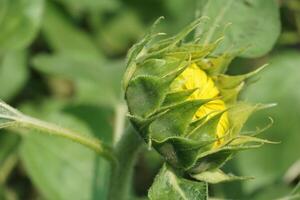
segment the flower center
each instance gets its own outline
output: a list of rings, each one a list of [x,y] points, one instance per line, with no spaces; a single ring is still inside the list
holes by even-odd
[[[197,88],[197,90],[187,99],[191,100],[204,99],[208,99],[217,97],[220,93],[218,89],[215,85],[213,81],[206,73],[206,72],[201,69],[194,63],[188,67],[175,79],[171,85],[171,90],[175,92],[179,92],[180,91],[193,89]],[[194,116],[194,120],[207,116],[207,120],[208,120],[220,112],[225,110],[226,106],[223,100],[218,99],[209,102],[201,106],[197,111]],[[225,135],[229,128],[229,123],[228,116],[226,112],[224,112],[221,117],[217,126],[216,135],[217,140],[212,147],[215,148],[221,145],[224,140],[223,136]]]

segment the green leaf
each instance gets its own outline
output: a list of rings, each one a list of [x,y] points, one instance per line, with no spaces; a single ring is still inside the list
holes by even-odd
[[[222,171],[219,169],[214,169],[216,170],[206,171],[205,171],[201,173],[193,175],[191,176],[197,180],[205,182],[212,184],[220,183],[223,182],[234,181],[251,179],[251,177],[241,177],[230,174],[227,174]]]
[[[164,8],[165,6],[166,11],[164,14],[168,22],[161,25],[165,26],[164,30],[168,30],[168,33],[175,33],[182,27],[194,20],[195,14],[195,6],[201,1],[197,0],[184,0],[186,1],[178,0],[166,0],[163,2]]]
[[[6,101],[9,100],[15,96],[20,90],[28,79],[27,58],[25,51],[21,50],[23,51],[11,51],[4,54],[2,58],[0,58],[0,83],[1,87],[0,94],[0,99],[2,99]]]
[[[61,54],[48,55],[44,54],[41,54],[36,56],[33,60],[33,64],[36,69],[43,73],[56,77],[62,78],[73,81],[75,84],[75,91],[74,100],[78,103],[86,103],[100,105],[107,105],[111,107],[116,105],[119,101],[120,95],[121,82],[123,71],[123,61],[113,61],[115,62],[104,61],[98,58],[90,58],[86,59],[81,57],[70,57],[69,55]]]
[[[108,182],[110,171],[109,164],[95,153],[82,146],[63,139],[36,134],[25,134],[20,150],[21,154],[21,158],[26,170],[34,184],[46,199],[55,199],[59,200],[72,199],[89,199],[93,200],[100,199],[106,199],[109,182]],[[90,117],[87,117],[86,112],[90,110],[83,107],[66,107],[62,104],[48,101],[41,106],[37,107],[30,105],[25,106],[23,109],[32,114],[56,123],[60,123],[77,130],[88,133],[92,135],[100,137],[103,141],[110,142],[109,135],[103,135],[97,132],[109,132],[111,135],[111,129],[107,125],[107,115],[102,115],[102,111],[97,108],[92,111]],[[93,122],[93,117],[97,117],[98,123]],[[32,133],[37,131],[28,131]]]
[[[0,133],[0,182],[0,186],[4,185],[6,183],[9,176],[16,165],[17,164],[18,158],[17,154],[20,142],[20,137],[17,135],[13,133],[6,131],[1,130]],[[0,198],[1,200],[1,196],[0,194]]]
[[[78,15],[83,14],[87,11],[103,11],[101,10],[109,11],[113,11],[117,9],[120,5],[121,3],[117,0],[100,0],[102,1],[94,0],[87,0],[83,1],[79,0],[55,0],[58,2],[65,5],[74,15]]]
[[[165,165],[161,169],[159,173],[156,177],[153,184],[148,192],[148,196],[150,200],[206,200],[208,197],[207,184],[203,182],[191,181],[177,176],[175,172]]]
[[[260,75],[260,79],[257,83],[250,85],[244,93],[244,97],[249,101],[267,103],[274,102],[278,104],[275,108],[263,110],[256,114],[249,122],[245,130],[255,130],[259,127],[265,126],[268,122],[267,116],[271,116],[274,120],[274,125],[265,132],[264,137],[274,141],[279,141],[282,143],[275,145],[267,145],[263,148],[242,153],[238,155],[237,161],[241,174],[254,176],[256,179],[253,181],[245,183],[245,189],[249,192],[261,187],[265,187],[278,179],[283,177],[291,165],[299,159],[299,145],[300,137],[299,132],[300,126],[299,122],[300,116],[300,96],[297,87],[299,85],[300,61],[299,52],[293,51],[282,51],[273,57],[270,61],[270,66],[265,69]]]
[[[186,101],[180,104],[171,107],[166,113],[162,114],[154,120],[151,124],[149,128],[149,133],[151,138],[155,139],[156,141],[161,142],[169,138],[169,137],[178,136],[183,136],[189,124],[192,120],[194,115],[199,108],[201,106],[210,101],[208,100],[195,100],[191,101]]]
[[[295,200],[299,199],[300,196],[292,195],[286,195],[289,194],[291,192],[291,188],[286,185],[282,183],[275,183],[268,187],[266,187],[261,189],[261,191],[257,192],[252,196],[251,195],[250,199],[259,200],[273,199],[280,200]],[[256,179],[252,180],[255,181],[255,180]]]
[[[166,107],[173,106],[173,105],[184,102],[191,94],[197,90],[197,88],[195,89],[191,89],[183,91],[168,93],[164,100],[163,105],[161,106]]]
[[[50,3],[48,3],[46,9],[43,26],[42,27],[42,34],[46,37],[47,41],[52,49],[61,53],[63,53],[73,57],[96,58],[101,58],[102,56],[96,45],[88,34],[82,30],[77,28],[71,21],[66,18],[62,12]]]
[[[2,165],[5,160],[11,153],[16,151],[18,147],[20,140],[19,136],[16,135],[6,131],[1,131],[0,134],[0,166]]]
[[[141,20],[134,10],[122,8],[121,12],[117,12],[115,18],[114,16],[111,20],[107,20],[103,25],[98,28],[99,29],[96,36],[97,40],[100,44],[103,50],[104,51],[111,55],[119,55],[126,52],[128,48],[132,45],[132,41],[138,40],[144,33],[145,28]]]
[[[151,76],[139,76],[132,80],[131,80],[126,91],[126,99],[128,99],[128,106],[129,112],[133,114],[141,117],[145,117],[153,114],[156,109],[162,104],[169,85],[169,82],[157,77]]]
[[[224,40],[219,51],[234,47],[233,49],[243,49],[248,48],[240,55],[244,57],[259,57],[271,50],[279,35],[280,31],[280,26],[279,9],[276,1],[270,0],[227,0],[226,2],[222,0],[210,0],[205,3],[201,9],[202,10],[201,15],[209,17],[209,21],[198,28],[196,35],[202,37],[202,42],[205,43],[211,42],[223,36],[225,27],[226,27]],[[200,36],[203,32],[204,36]]]
[[[1,29],[0,34],[0,54],[7,50],[12,49],[21,49],[27,47],[32,41],[38,32],[42,18],[44,4],[44,0],[13,0],[15,1],[8,0],[4,0],[0,2],[0,25]]]
[[[296,194],[300,195],[300,182],[298,182],[298,183],[295,187],[292,192],[292,195],[296,195]]]

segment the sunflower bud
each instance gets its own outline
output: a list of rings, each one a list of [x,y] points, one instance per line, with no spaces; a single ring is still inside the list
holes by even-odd
[[[240,135],[241,128],[251,114],[256,110],[263,107],[259,105],[250,105],[246,103],[237,101],[238,94],[244,86],[247,79],[256,74],[260,69],[243,75],[231,76],[225,74],[228,66],[237,53],[213,53],[223,38],[207,44],[202,44],[197,41],[184,42],[185,37],[200,24],[203,20],[196,20],[175,36],[157,41],[155,37],[161,34],[154,34],[152,29],[140,42],[132,47],[128,57],[127,70],[124,77],[124,84],[125,96],[128,107],[130,120],[138,132],[149,145],[158,151],[173,168],[181,170],[190,174],[201,180],[201,173],[217,169],[225,163],[237,151],[254,147],[267,141],[247,135]]]

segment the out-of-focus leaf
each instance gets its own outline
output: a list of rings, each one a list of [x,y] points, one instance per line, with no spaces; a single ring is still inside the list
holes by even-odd
[[[166,9],[166,14],[162,14],[167,17],[166,18],[165,23],[161,24],[166,26],[163,30],[167,30],[167,34],[172,33],[172,34],[178,32],[183,27],[190,23],[190,22],[194,20],[196,8],[200,2],[199,0],[184,0],[186,1],[178,0],[165,0],[164,2]]]
[[[83,12],[92,10],[101,11],[105,10],[106,11],[113,11],[120,7],[120,1],[116,0],[83,0],[85,1],[79,0],[55,0],[65,5],[70,11],[72,14],[77,15],[81,15]]]
[[[289,193],[291,189],[285,185],[283,184],[275,184],[269,187],[262,188],[259,192],[256,192],[256,194],[250,198],[248,199],[259,200],[269,200],[273,199],[280,200],[298,200],[295,198],[296,199],[282,198],[281,197],[285,196]]]
[[[208,198],[207,189],[207,184],[203,182],[192,181],[182,178],[178,177],[171,169],[164,165],[161,169],[159,173],[156,177],[153,184],[150,189],[148,195],[151,200],[205,200]]]
[[[46,199],[55,199],[59,200],[74,199],[106,199],[109,172],[110,174],[109,166],[107,162],[85,147],[63,139],[46,136],[39,134],[25,134],[20,150],[21,152],[21,158],[24,164],[26,170],[34,184]],[[111,139],[101,135],[101,132],[110,132],[105,125],[108,121],[100,114],[97,119],[98,123],[97,130],[89,124],[88,120],[84,119],[86,123],[79,119],[84,116],[77,116],[66,114],[72,112],[71,108],[67,109],[67,113],[62,111],[65,107],[59,103],[55,103],[48,101],[42,106],[36,107],[28,105],[24,107],[25,110],[48,120],[71,127],[76,130],[98,135],[103,140],[107,142]],[[84,112],[83,108],[80,109]]]
[[[298,183],[292,191],[287,195],[282,195],[283,197],[277,200],[295,200],[300,199],[300,182],[298,182]]]
[[[121,82],[123,71],[123,61],[111,62],[106,62],[99,59],[85,59],[60,55],[55,55],[51,56],[47,55],[37,55],[33,61],[35,68],[42,72],[46,74],[68,79],[74,81],[75,85],[75,101],[84,103],[102,104],[112,106],[116,104],[120,98],[120,94]]]
[[[9,100],[15,96],[19,91],[27,80],[28,78],[27,60],[26,57],[27,57],[25,51],[11,51],[9,52],[4,54],[2,58],[0,58],[0,83],[1,87],[0,94],[0,99],[2,99],[6,101]]]
[[[46,10],[42,28],[42,31],[52,49],[58,52],[69,55],[74,57],[95,58],[100,58],[101,54],[88,34],[82,30],[77,28],[62,12],[49,2],[46,7]]]
[[[55,52],[53,55],[38,55],[33,61],[35,68],[46,74],[70,80],[75,83],[75,91],[74,100],[77,102],[81,102],[97,104],[114,105],[118,102],[120,95],[120,84],[123,71],[121,62],[110,62],[106,61],[89,35],[81,30],[76,28],[55,6],[51,4],[47,4],[47,10],[43,27],[43,32],[46,37],[48,42]]]
[[[17,162],[17,153],[20,142],[20,138],[18,135],[11,133],[10,132],[1,130],[0,133],[0,191],[1,189],[1,185],[4,185],[13,168],[14,168]],[[0,199],[4,199],[6,198],[1,198],[1,190],[0,192]]]
[[[268,67],[260,74],[260,80],[248,88],[245,93],[245,98],[252,102],[268,103],[273,102],[278,103],[278,107],[261,111],[254,116],[247,127],[250,130],[255,130],[257,126],[263,127],[268,122],[267,117],[270,116],[274,119],[274,123],[272,127],[266,131],[264,137],[274,141],[281,141],[281,144],[271,145],[266,145],[262,148],[245,152],[239,153],[237,160],[241,174],[246,175],[250,175],[255,177],[254,181],[245,182],[245,189],[249,192],[272,183],[276,180],[282,178],[285,173],[294,162],[299,159],[299,149],[300,135],[299,133],[300,125],[299,121],[300,117],[300,94],[297,87],[299,86],[300,82],[299,76],[300,72],[300,59],[299,52],[281,52],[272,58]]]
[[[225,27],[231,23],[231,25],[225,29],[225,38],[220,49],[226,49],[234,47],[233,49],[241,48],[244,49],[249,47],[246,51],[242,52],[241,56],[246,57],[258,57],[270,51],[279,36],[280,30],[280,26],[279,9],[276,1],[272,0],[226,0],[228,1],[220,0],[211,0],[206,2],[201,9],[201,16],[209,16],[209,20],[197,29],[197,33],[201,38],[201,33],[205,33],[202,37],[202,42],[206,43],[219,38],[224,35],[223,34]]]
[[[27,47],[35,37],[39,29],[42,17],[43,10],[44,4],[44,0],[2,0],[0,3],[0,25],[1,29],[0,34],[0,52],[2,53],[9,49],[21,49]]]
[[[5,199],[4,192],[4,190],[2,186],[0,186],[0,199]]]
[[[107,52],[110,54],[120,54],[126,52],[129,47],[141,36],[144,34],[145,28],[143,26],[141,21],[136,14],[136,13],[130,10],[124,10],[107,23],[101,27],[99,27],[98,39],[102,47],[103,51]]]
[[[0,166],[2,165],[4,161],[7,157],[9,155],[13,152],[17,150],[18,148],[19,140],[20,142],[18,135],[10,133],[10,132],[5,131],[1,130],[0,135]]]
[[[300,182],[298,182],[298,183],[295,187],[292,192],[293,196],[295,194],[299,194],[300,196]]]
[[[295,200],[300,199],[300,182],[298,182],[298,183],[288,195],[282,195],[283,197],[277,200]]]

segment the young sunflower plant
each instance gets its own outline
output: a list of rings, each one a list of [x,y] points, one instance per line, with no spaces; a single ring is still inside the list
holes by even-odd
[[[208,183],[218,183],[224,181],[238,180],[247,178],[224,173],[220,169],[235,153],[247,149],[256,148],[269,141],[249,135],[241,134],[242,127],[252,113],[260,109],[268,107],[271,105],[251,104],[239,100],[238,96],[247,83],[247,79],[258,73],[263,67],[246,74],[232,76],[226,74],[229,64],[239,54],[240,50],[233,52],[225,52],[214,53],[224,38],[222,37],[210,43],[201,42],[201,36],[191,41],[186,41],[187,36],[202,23],[204,19],[198,19],[185,28],[175,36],[160,40],[156,39],[162,33],[155,33],[154,28],[137,44],[133,46],[128,56],[127,70],[124,77],[124,85],[125,97],[128,107],[130,120],[137,131],[149,146],[161,154],[166,163],[148,194],[151,199],[159,199],[153,190],[163,174],[167,171],[187,180],[200,181]],[[171,199],[170,192],[169,197],[160,199]]]
[[[242,51],[225,51],[221,52],[219,47],[222,41],[222,36],[212,42],[201,42],[205,34],[189,42],[186,38],[192,32],[203,22],[203,17],[192,23],[175,36],[159,40],[156,38],[163,34],[154,32],[154,28],[138,43],[129,51],[127,69],[124,76],[123,85],[130,120],[135,129],[149,146],[161,154],[166,163],[161,169],[148,193],[150,200],[207,200],[207,183],[216,183],[227,181],[246,179],[250,177],[239,177],[225,173],[219,169],[239,151],[260,147],[263,143],[273,143],[255,136],[263,130],[254,131],[251,135],[241,134],[242,127],[253,112],[272,105],[250,104],[239,100],[239,94],[246,84],[248,79],[257,74],[263,67],[246,74],[233,76],[226,74],[229,64]],[[112,200],[123,200],[132,199],[131,193],[130,182],[136,155],[141,143],[138,136],[133,133],[129,127],[115,146],[108,145],[99,140],[26,115],[13,108],[0,100],[0,128],[10,128],[17,131],[21,128],[30,129],[71,140],[92,149],[111,163],[112,170],[108,198]]]

